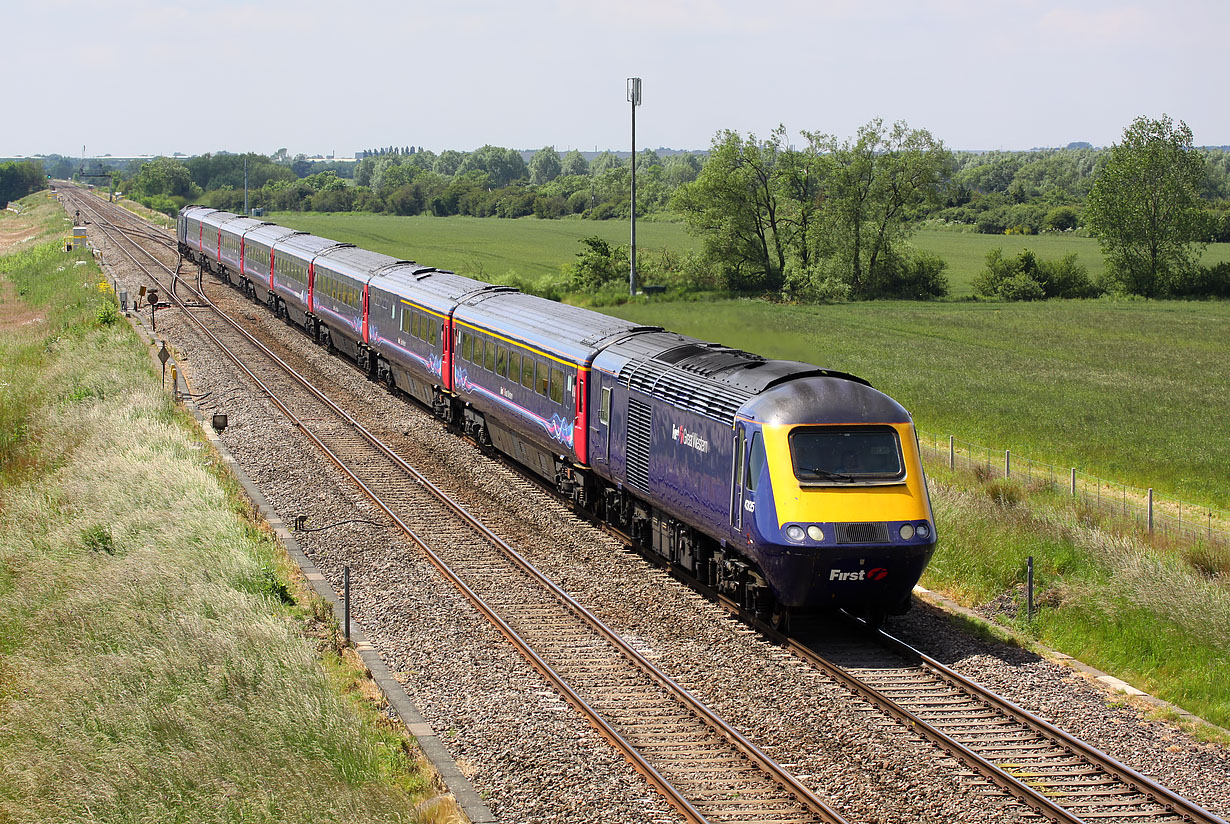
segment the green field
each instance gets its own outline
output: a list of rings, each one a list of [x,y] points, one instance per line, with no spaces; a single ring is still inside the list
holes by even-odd
[[[1223,507],[1230,506],[1230,444],[1226,400],[1230,392],[1230,305],[1225,302],[1154,302],[1101,300],[1035,303],[929,303],[880,301],[828,306],[784,306],[749,300],[705,304],[639,303],[603,310],[615,315],[778,357],[806,361],[859,374],[906,405],[922,429],[1014,451],[1020,456],[1072,466],[1166,494]]]
[[[268,218],[288,227],[355,244],[379,252],[454,271],[483,280],[502,279],[512,273],[532,281],[559,279],[562,266],[574,260],[582,237],[597,235],[613,243],[629,244],[629,225],[619,221],[601,221],[477,218],[463,216],[443,218],[425,216],[399,217],[353,213],[333,214],[282,212]],[[678,251],[700,247],[680,223],[638,221],[638,251],[665,247]]]
[[[509,219],[461,217],[440,218],[425,216],[402,217],[356,213],[339,214],[280,212],[268,218],[282,225],[358,245],[387,254],[453,270],[480,279],[504,279],[513,273],[531,281],[558,280],[561,267],[575,259],[581,238],[595,234],[613,243],[629,244],[629,224],[620,221],[540,220],[533,218]],[[911,242],[920,249],[936,253],[947,262],[951,298],[973,295],[973,280],[983,268],[987,251],[998,246],[1010,257],[1027,247],[1045,259],[1059,258],[1074,251],[1094,279],[1102,274],[1103,262],[1097,243],[1092,239],[1060,234],[1029,236],[997,236],[927,228],[916,233]],[[683,224],[638,220],[638,249],[643,252],[663,248],[678,252],[700,248],[700,241],[689,234]],[[1206,264],[1230,260],[1230,244],[1213,244],[1203,257]]]
[[[917,248],[937,254],[948,263],[948,274],[951,297],[961,297],[973,294],[973,280],[984,269],[986,253],[995,248],[1001,248],[1007,257],[1014,257],[1024,249],[1029,249],[1045,260],[1058,259],[1070,253],[1076,253],[1080,262],[1085,265],[1091,278],[1095,281],[1103,275],[1105,266],[1098,244],[1095,239],[1060,233],[1052,233],[1030,236],[989,235],[948,230],[925,229],[917,232],[910,240]],[[1210,265],[1230,260],[1230,243],[1210,244],[1204,255],[1203,264]]]

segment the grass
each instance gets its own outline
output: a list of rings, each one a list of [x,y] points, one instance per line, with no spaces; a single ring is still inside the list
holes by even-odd
[[[985,266],[985,256],[991,249],[1000,248],[1006,257],[1014,257],[1025,249],[1029,249],[1045,260],[1058,259],[1073,253],[1088,270],[1090,277],[1096,281],[1104,275],[1105,265],[1097,240],[1068,233],[1051,233],[1029,236],[990,235],[939,229],[923,229],[914,234],[910,242],[917,248],[937,254],[948,263],[947,275],[949,280],[951,298],[973,295],[973,281]],[[1209,244],[1202,259],[1204,266],[1230,260],[1230,243]]]
[[[0,258],[0,270],[11,285],[0,308],[5,317],[42,320],[0,324],[0,424],[7,437],[0,464],[0,822],[440,821],[452,813],[429,802],[437,792],[403,734],[378,722],[364,673],[342,654],[322,603],[307,598],[280,546],[250,518],[233,481],[190,421],[162,392],[144,346],[126,324],[99,310],[114,299],[97,288],[98,274],[83,254],[64,255],[54,242]]]
[[[629,244],[629,225],[623,221],[594,221],[412,216],[402,217],[361,213],[313,213],[281,212],[268,216],[275,223],[451,270],[479,279],[504,281],[515,275],[532,282],[558,281],[561,267],[574,260],[581,238],[595,234],[613,243]],[[972,296],[974,279],[984,267],[986,252],[999,246],[1010,257],[1028,247],[1047,260],[1075,252],[1095,279],[1103,273],[1104,265],[1097,242],[1091,238],[1055,233],[1033,236],[998,236],[938,229],[924,229],[914,233],[911,242],[920,249],[936,253],[947,262],[951,298]],[[680,223],[638,220],[638,255],[665,247],[675,252],[701,249],[701,243]],[[1205,265],[1230,260],[1230,244],[1211,244],[1204,256]]]
[[[1025,635],[1111,673],[1222,727],[1230,727],[1230,553],[1224,553],[1215,575],[1191,563],[1183,552],[1162,543],[1151,545],[1131,532],[1118,532],[1113,523],[1063,497],[1026,489],[1005,495],[1001,482],[981,483],[967,475],[942,469],[932,473],[933,501],[941,542],[923,581],[926,587],[946,592],[966,606],[991,606],[996,618]],[[1035,568],[1035,617],[1028,623],[1024,591],[1026,558],[1033,556]]]
[[[637,303],[603,310],[611,314],[778,357],[815,363],[860,375],[907,406],[922,429],[1012,451],[1016,455],[1080,469],[1173,496],[1224,508],[1230,506],[1226,467],[1230,466],[1230,441],[1225,436],[1224,400],[1230,393],[1230,360],[1225,331],[1230,327],[1230,305],[1225,302],[1159,302],[1099,300],[1038,303],[966,303],[870,302],[828,306],[785,306],[756,301],[726,301],[708,304]]]
[[[336,214],[281,212],[267,218],[288,227],[355,244],[371,250],[448,269],[482,280],[504,280],[515,275],[530,281],[559,281],[561,268],[575,259],[580,239],[595,234],[613,243],[629,244],[629,224],[619,221],[602,221],[476,218],[463,216],[443,218],[424,216],[400,217],[353,213]],[[638,252],[665,247],[679,252],[700,247],[680,223],[638,221]]]

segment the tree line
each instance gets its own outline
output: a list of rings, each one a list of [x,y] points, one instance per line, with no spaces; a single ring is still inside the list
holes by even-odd
[[[647,149],[637,154],[637,216],[683,220],[702,241],[703,253],[637,259],[650,276],[680,288],[775,294],[790,300],[816,301],[887,297],[924,299],[946,295],[945,262],[910,246],[908,237],[920,226],[945,226],[996,234],[1082,232],[1099,238],[1108,262],[1108,278],[1094,284],[1075,260],[1039,261],[1031,254],[1012,259],[990,257],[977,285],[978,294],[1014,299],[1093,295],[1115,290],[1151,296],[1224,294],[1227,268],[1201,269],[1197,264],[1203,243],[1230,239],[1230,151],[1196,148],[1189,128],[1163,119],[1140,118],[1125,130],[1123,142],[1105,150],[1082,145],[1026,152],[953,152],[927,130],[874,119],[848,138],[803,130],[803,145],[792,145],[783,126],[764,137],[719,131],[707,152],[661,156]],[[237,212],[244,207],[243,164],[247,163],[249,205],[274,210],[365,211],[410,215],[628,219],[631,159],[607,152],[590,161],[579,152],[542,147],[527,162],[520,151],[488,145],[472,152],[434,152],[411,146],[368,150],[358,162],[309,163],[280,149],[273,156],[216,154],[187,159],[159,158],[128,171],[122,185],[136,198],[169,212],[192,199]],[[621,280],[628,249],[589,243],[570,276],[591,289]],[[1152,191],[1127,185],[1143,178],[1155,181]],[[1138,212],[1146,202],[1152,210],[1145,219]]]
[[[7,207],[8,203],[19,199],[44,187],[46,182],[42,164],[36,161],[13,161],[0,164],[0,209]]]

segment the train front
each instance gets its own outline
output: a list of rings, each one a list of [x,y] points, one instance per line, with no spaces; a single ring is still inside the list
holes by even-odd
[[[901,404],[855,378],[812,376],[788,380],[757,395],[740,410],[739,436],[745,440],[747,465],[734,494],[742,499],[740,533],[781,605],[793,610],[841,608],[876,617],[908,610],[911,592],[935,550],[936,531],[912,420]]]

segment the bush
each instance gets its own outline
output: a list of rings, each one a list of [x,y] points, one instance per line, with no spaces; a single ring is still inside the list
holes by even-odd
[[[1230,262],[1222,262],[1210,267],[1200,266],[1195,269],[1180,273],[1175,277],[1170,290],[1171,294],[1177,297],[1197,298],[1214,297],[1230,297]]]
[[[1101,294],[1103,290],[1091,281],[1086,268],[1078,261],[1075,252],[1057,261],[1040,261],[1031,250],[1025,249],[1014,259],[1005,259],[1001,248],[994,248],[986,254],[986,268],[975,278],[974,289],[976,294],[986,297],[997,297],[1007,300],[1037,300],[1055,297],[1066,298],[1089,298]]]
[[[1020,273],[1007,278],[999,284],[998,295],[1006,300],[1013,301],[1028,301],[1045,299],[1046,295],[1042,284],[1026,273]]]
[[[869,298],[887,298],[925,300],[945,296],[948,292],[948,281],[944,273],[947,267],[946,262],[935,254],[921,251],[915,251],[909,256],[893,255],[885,258],[869,273],[859,296]]]
[[[1087,268],[1077,260],[1077,253],[1071,253],[1058,261],[1041,261],[1038,265],[1039,279],[1043,286],[1046,297],[1073,298],[1089,298],[1096,297],[1102,293],[1101,289],[1093,283],[1088,274]]]
[[[832,272],[830,266],[812,264],[807,267],[788,265],[785,271],[782,296],[786,301],[809,303],[835,303],[848,301],[851,297],[852,291],[850,285]]]
[[[1069,231],[1075,229],[1078,224],[1078,214],[1072,206],[1059,206],[1047,212],[1043,222],[1045,228],[1056,231]]]

